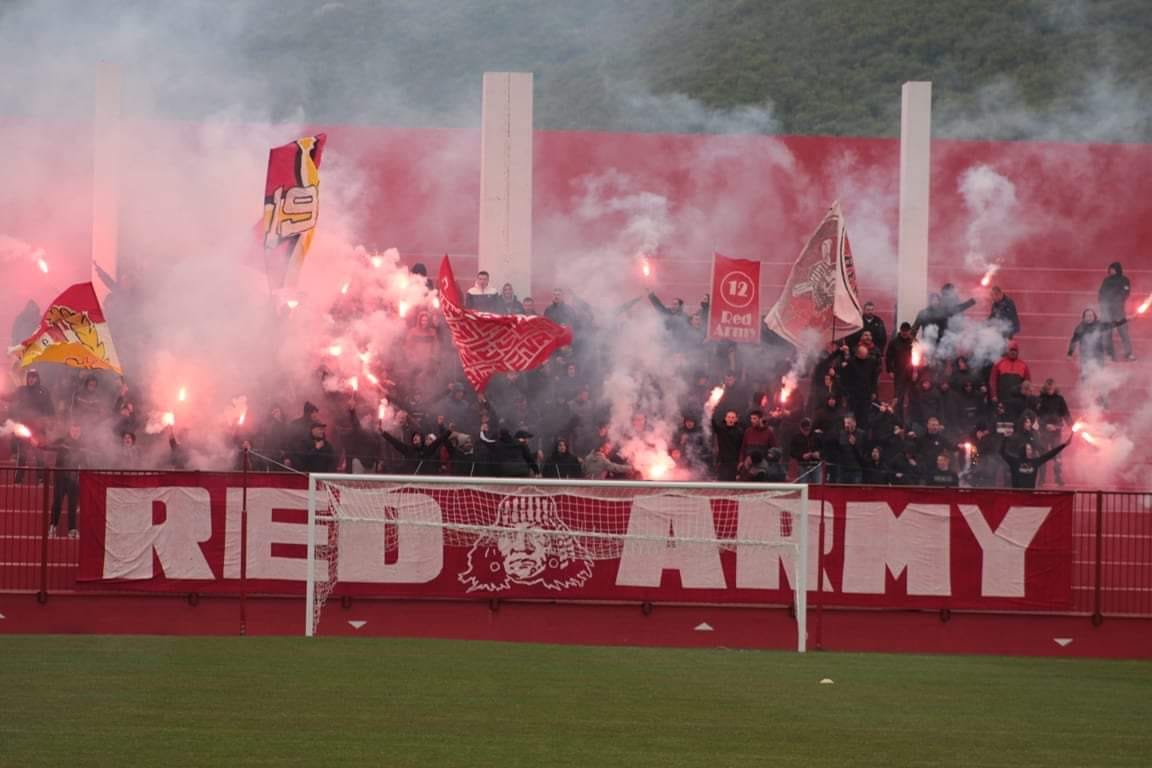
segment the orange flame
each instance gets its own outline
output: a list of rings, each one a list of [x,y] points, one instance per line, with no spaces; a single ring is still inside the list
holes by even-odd
[[[1083,439],[1090,444],[1094,446],[1098,445],[1097,439],[1087,431],[1083,431],[1079,433]]]
[[[981,279],[980,284],[983,287],[989,287],[992,278],[998,270],[998,266],[991,266],[986,272]]]
[[[1149,295],[1139,306],[1137,309],[1137,313],[1142,315],[1146,313],[1152,305],[1152,295]]]
[[[365,371],[364,375],[373,385],[377,386],[381,385],[380,384],[379,378],[369,371]]]
[[[1076,421],[1071,428],[1073,433],[1077,433],[1081,431],[1084,425],[1082,421]]]
[[[435,309],[440,309],[441,303],[438,296],[432,298],[432,304]]]
[[[339,344],[332,344],[328,349],[328,354],[334,357],[339,357],[342,353],[342,346]]]
[[[187,398],[187,394],[186,387],[180,387],[179,389],[177,398],[179,402],[185,402]]]
[[[20,438],[30,438],[32,435],[30,428],[23,424],[19,423],[15,423],[13,427],[13,433]]]
[[[348,379],[348,383],[353,392],[358,392],[359,382],[358,377],[354,376]]]
[[[401,318],[405,317],[409,310],[409,303],[405,301],[400,301],[398,304],[398,313]]]
[[[241,412],[237,422],[238,426],[243,426],[245,422],[246,418],[246,410]]]
[[[911,363],[914,368],[920,367],[922,360],[922,351],[919,344],[914,343],[911,352]]]
[[[378,256],[374,256],[369,259],[371,264],[374,269],[379,269],[383,265],[383,261],[382,257]]]
[[[162,414],[161,423],[164,426],[169,427],[174,426],[175,422],[175,414],[172,412],[166,412]]]
[[[37,265],[42,273],[47,274],[49,270],[48,262],[43,258],[39,258],[37,261]]]
[[[341,295],[346,295],[348,293],[350,286],[350,282],[347,281],[342,284],[340,291]]]
[[[371,359],[371,353],[367,351],[359,353],[358,357],[363,364],[368,364]]]
[[[289,310],[294,310],[299,305],[299,301],[294,299],[290,299],[285,302]]]
[[[383,421],[385,417],[387,405],[387,401],[382,399],[380,403],[379,403],[377,415],[379,420]]]
[[[644,277],[647,278],[651,276],[652,272],[651,264],[646,256],[641,256],[641,269]]]

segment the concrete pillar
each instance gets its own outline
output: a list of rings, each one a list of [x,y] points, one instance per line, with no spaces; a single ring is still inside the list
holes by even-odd
[[[106,297],[109,289],[98,273],[97,266],[114,279],[118,278],[119,186],[121,91],[119,68],[114,64],[103,62],[97,66],[94,92],[93,141],[92,229],[91,236],[92,282],[101,301]]]
[[[503,282],[510,282],[520,297],[530,295],[532,283],[531,255],[532,239],[533,139],[533,75],[529,73],[488,72],[484,73],[481,146],[481,175],[478,268],[490,272],[492,286],[498,291]],[[460,275],[465,288],[471,284],[472,275]]]
[[[931,82],[908,82],[903,85],[900,142],[899,232],[898,241],[898,274],[896,322],[913,321],[917,312],[927,305],[930,202]]]

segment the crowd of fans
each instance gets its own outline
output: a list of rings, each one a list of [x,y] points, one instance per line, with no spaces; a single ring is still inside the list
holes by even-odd
[[[807,373],[807,392],[784,385],[796,362],[773,337],[758,346],[706,341],[707,295],[692,313],[679,298],[666,305],[654,294],[619,308],[616,317],[597,317],[588,304],[557,289],[542,314],[572,328],[575,341],[533,372],[496,376],[482,397],[467,387],[441,314],[429,307],[413,313],[403,344],[391,365],[380,363],[389,416],[383,418],[377,397],[334,385],[335,372],[319,367],[314,392],[294,413],[272,398],[261,413],[228,428],[225,454],[205,452],[189,429],[150,425],[132,383],[106,375],[51,366],[25,372],[24,382],[3,395],[9,427],[18,483],[48,463],[58,468],[51,523],[57,526],[66,499],[71,531],[75,526],[78,467],[130,470],[233,469],[558,478],[633,478],[641,475],[620,451],[620,426],[613,430],[602,384],[612,363],[599,339],[609,324],[640,312],[660,312],[669,351],[668,370],[686,378],[675,431],[648,423],[652,415],[636,411],[622,432],[665,447],[673,468],[663,479],[714,479],[722,481],[779,481],[1030,488],[1048,479],[1062,485],[1060,457],[1072,423],[1068,407],[1052,378],[1036,383],[1015,339],[1021,323],[1013,300],[993,286],[987,317],[975,324],[1003,336],[1001,359],[971,362],[965,354],[933,354],[965,347],[958,325],[971,330],[973,319],[956,320],[976,306],[946,284],[911,324],[903,323],[892,337],[871,303],[864,305],[862,329],[830,344]],[[1134,358],[1123,309],[1131,286],[1115,263],[1100,290],[1099,311],[1087,309],[1069,344],[1069,356],[1078,349],[1085,368],[1113,357]],[[469,308],[504,314],[536,314],[532,297],[518,298],[510,283],[495,291],[483,271],[465,295]],[[346,307],[332,314],[351,322],[358,309]],[[706,404],[717,385],[724,389],[713,408]],[[1112,346],[1113,331],[1120,331],[1121,354]]]

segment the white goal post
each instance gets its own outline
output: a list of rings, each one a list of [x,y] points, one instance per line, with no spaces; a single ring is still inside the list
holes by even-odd
[[[415,585],[436,583],[433,596],[589,601],[635,600],[636,588],[660,589],[665,567],[680,570],[679,603],[747,605],[793,603],[797,629],[797,651],[806,651],[810,509],[806,484],[606,481],[334,474],[310,474],[308,488],[307,568],[305,635],[316,635],[324,605],[337,583],[405,582]],[[365,574],[387,561],[396,576],[383,579]],[[604,560],[618,561],[614,581],[609,584]],[[709,597],[693,600],[694,591]],[[455,572],[442,577],[455,564]]]

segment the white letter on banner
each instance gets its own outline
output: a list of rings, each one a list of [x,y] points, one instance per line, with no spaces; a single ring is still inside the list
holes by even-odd
[[[247,504],[246,578],[305,581],[307,577],[307,556],[293,557],[272,555],[272,546],[278,544],[299,545],[302,549],[307,543],[307,490],[268,488],[248,488]],[[225,577],[239,579],[240,540],[231,532],[239,530],[239,520],[243,504],[243,488],[229,488],[227,492],[227,513],[229,534],[225,549]],[[273,520],[273,510],[299,510],[302,523],[278,522]],[[326,562],[321,560],[317,562],[316,578],[320,581],[327,580]],[[317,546],[326,544],[327,525],[317,525]]]
[[[739,511],[737,539],[776,542],[795,547],[799,539],[796,517],[800,499],[771,499],[753,502],[742,498],[738,501]],[[779,565],[783,562],[789,589],[793,582],[795,550],[786,546],[774,547],[759,545],[742,544],[737,546],[736,587],[741,588],[774,590],[780,588]],[[820,501],[809,499],[808,525],[807,592],[815,591],[818,565]],[[831,554],[834,532],[832,508],[829,504],[825,509],[826,517],[824,555]],[[825,569],[825,591],[831,591],[831,581]]]
[[[667,542],[669,536],[674,538],[716,540],[716,534],[710,503],[707,498],[668,496],[642,496],[633,499],[627,534],[622,550],[616,582],[617,586],[659,587],[664,570],[678,570],[683,588],[726,588],[726,584],[720,560],[718,545],[710,542]]]
[[[338,580],[342,582],[377,583],[427,583],[437,578],[443,569],[444,545],[442,508],[432,496],[419,493],[400,493],[376,490],[341,488],[341,503],[347,509],[353,509],[362,520],[344,520],[339,523]],[[395,562],[386,563],[389,527],[395,527]]]
[[[995,532],[991,531],[987,521],[978,507],[974,505],[960,505],[959,508],[983,551],[982,581],[981,594],[988,597],[1024,597],[1026,584],[1025,559],[1027,550],[1038,530],[1050,513],[1051,507],[1010,507],[1007,513]]]
[[[211,539],[212,531],[210,496],[207,489],[191,487],[167,487],[163,488],[107,488],[105,500],[105,545],[103,579],[153,579],[153,551],[159,561],[165,577],[172,579],[215,579],[214,575],[198,544]],[[153,507],[155,503],[163,504],[165,516],[164,523],[153,524]]]
[[[843,593],[870,594],[883,594],[885,590],[885,568],[896,578],[907,569],[907,594],[912,595],[950,595],[950,506],[909,504],[898,518],[884,502],[848,502],[847,507],[843,586]]]

